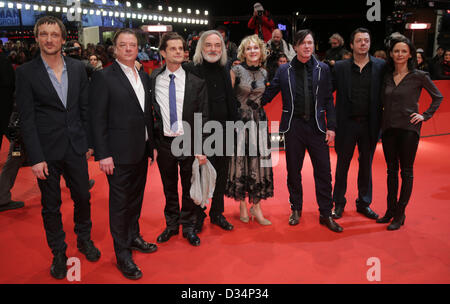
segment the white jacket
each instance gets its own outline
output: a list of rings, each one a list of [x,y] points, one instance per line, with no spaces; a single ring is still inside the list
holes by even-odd
[[[199,167],[199,163],[198,159],[195,159],[192,166],[192,171],[191,184],[190,195],[194,202],[194,203],[203,207],[209,202],[209,198],[212,198],[214,192],[216,180],[216,171],[208,159],[205,164]]]

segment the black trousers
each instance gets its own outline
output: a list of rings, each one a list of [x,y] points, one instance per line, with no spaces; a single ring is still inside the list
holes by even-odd
[[[320,131],[317,126],[313,117],[308,122],[300,118],[292,118],[290,129],[285,135],[285,143],[287,174],[287,182],[290,198],[291,210],[302,210],[303,201],[302,177],[301,172],[306,150],[308,151],[312,162],[314,174],[316,198],[319,206],[320,214],[324,216],[330,216],[332,207],[332,197],[331,170],[329,148],[325,141],[325,134]]]
[[[413,184],[413,167],[419,141],[419,135],[414,131],[392,128],[383,132],[382,139],[383,150],[387,166],[387,198],[388,206],[394,206],[397,202],[406,206],[408,203],[412,192]],[[402,181],[399,198],[397,199],[399,184],[399,179],[398,174],[399,168],[400,166]]]
[[[226,184],[228,179],[228,174],[229,164],[230,158],[226,156],[213,156],[207,158],[216,170],[216,183],[212,199],[209,213],[210,217],[217,216],[223,214],[224,210],[224,196],[226,188]]]
[[[164,193],[166,201],[164,212],[167,228],[174,230],[178,230],[181,224],[183,232],[192,232],[196,222],[197,206],[191,198],[190,194],[192,171],[192,165],[194,160],[194,156],[185,156],[175,157],[171,151],[171,145],[173,138],[163,137],[158,149],[157,161],[162,181]],[[182,205],[180,210],[178,190],[178,169],[180,174],[182,190]]]
[[[54,255],[58,252],[65,252],[67,247],[65,240],[65,235],[62,222],[60,209],[62,202],[61,197],[60,180],[61,174],[66,181],[67,187],[70,189],[71,197],[74,203],[74,230],[77,235],[79,241],[85,241],[90,240],[92,226],[91,217],[88,168],[86,156],[77,154],[69,144],[63,160],[51,161],[47,161],[49,175],[46,180],[38,179],[38,184],[41,192],[42,214],[48,245]]]
[[[335,142],[335,148],[337,155],[337,160],[335,178],[335,183],[333,193],[333,200],[336,205],[345,206],[346,200],[345,196],[347,188],[347,183],[349,167],[354,154],[355,146],[357,146],[359,155],[358,160],[358,175],[357,180],[358,194],[357,205],[362,207],[371,205],[372,199],[372,163],[374,154],[376,147],[376,141],[371,140],[369,128],[368,120],[357,121],[357,120],[350,119],[337,130],[346,136],[338,136]]]
[[[139,222],[142,206],[147,175],[148,163],[148,158],[146,155],[139,163],[135,164],[125,165],[115,164],[114,173],[107,176],[110,188],[109,195],[109,204],[110,230],[113,238],[116,257],[117,261],[124,261],[131,258],[131,243],[134,238],[138,237],[140,233]]]

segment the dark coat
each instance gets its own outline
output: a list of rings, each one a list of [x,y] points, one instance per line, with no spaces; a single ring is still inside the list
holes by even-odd
[[[335,111],[333,103],[332,86],[332,76],[328,65],[319,61],[313,56],[314,65],[313,70],[313,96],[315,104],[315,120],[318,128],[321,132],[326,133],[327,129],[334,130],[336,125]],[[295,68],[291,62],[280,66],[277,71],[274,78],[271,82],[269,87],[267,87],[261,100],[263,106],[271,101],[281,90],[282,96],[282,114],[279,131],[281,134],[289,131],[294,111],[294,103],[296,83]]]
[[[349,119],[351,103],[350,103],[352,87],[351,80],[351,69],[353,62],[353,58],[336,62],[333,72],[333,90],[336,90],[336,117],[337,121],[336,138],[336,142],[340,141],[341,137],[345,136],[345,132],[339,132],[340,125],[344,125],[347,120]],[[385,71],[385,61],[371,56],[369,57],[372,62],[371,88],[369,106],[369,129],[372,141],[377,142],[380,134],[382,105],[381,98],[381,90],[383,78]]]
[[[89,92],[90,121],[92,128],[95,158],[98,161],[109,157],[113,158],[114,163],[121,164],[135,164],[140,162],[145,156],[149,156],[153,158],[154,138],[153,133],[153,120],[151,99],[150,82],[149,75],[142,71],[138,72],[145,90],[145,111],[143,111],[134,90],[127,77],[115,60],[111,65],[104,69],[93,74]],[[148,136],[148,141],[145,141],[145,128],[147,128]],[[148,150],[149,154],[145,154]]]
[[[194,147],[196,142],[194,137],[195,133],[200,131],[194,129],[194,113],[200,113],[202,118],[202,132],[203,130],[203,125],[208,121],[208,101],[207,88],[205,80],[199,77],[183,68],[186,73],[185,88],[182,117],[182,121],[188,123],[191,128],[191,156],[195,155]],[[155,118],[154,125],[155,144],[158,147],[164,135],[163,121],[160,107],[156,99],[155,89],[157,76],[166,70],[166,66],[161,67],[163,68],[155,69],[150,76],[151,82],[151,101],[153,105],[153,114]],[[201,132],[202,136],[198,140],[204,141],[208,134],[204,134]]]
[[[65,57],[68,79],[67,109],[63,104],[54,88],[40,55],[33,60],[18,67],[16,71],[16,102],[20,117],[21,131],[31,165],[50,160],[62,160],[70,144],[74,151],[80,155],[87,152],[89,143],[88,104],[88,80],[85,69],[84,64],[76,60]]]

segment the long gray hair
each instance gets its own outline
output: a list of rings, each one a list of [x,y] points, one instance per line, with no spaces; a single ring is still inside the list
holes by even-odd
[[[207,37],[214,34],[218,36],[220,38],[222,47],[222,54],[219,60],[219,62],[221,66],[225,66],[227,62],[227,53],[224,42],[222,36],[218,31],[214,30],[208,30],[210,31],[205,31],[200,37],[198,41],[193,59],[194,64],[197,65],[202,64],[204,59],[202,53],[203,46]]]

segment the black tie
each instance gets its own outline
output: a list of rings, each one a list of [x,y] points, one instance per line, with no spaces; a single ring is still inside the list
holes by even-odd
[[[308,82],[308,75],[306,63],[304,65],[304,95],[305,111],[305,115],[304,117],[306,121],[309,121],[310,117],[310,98]]]

